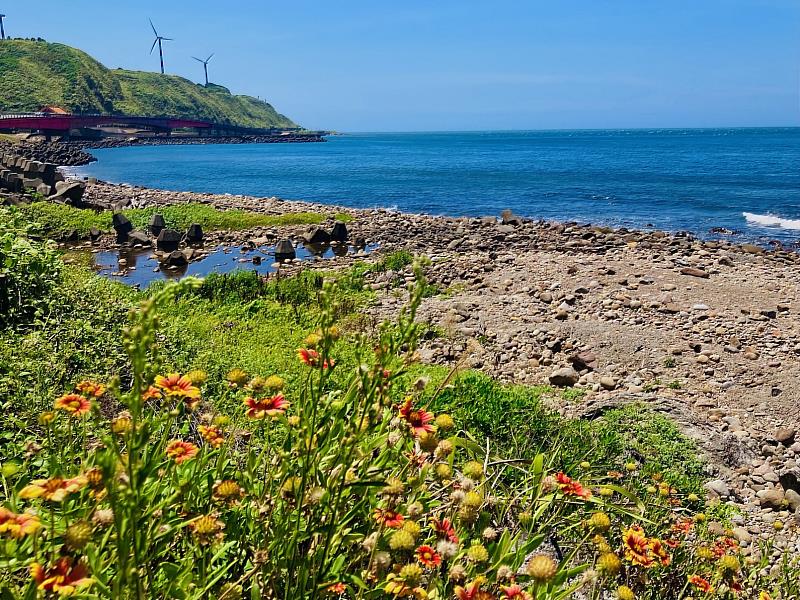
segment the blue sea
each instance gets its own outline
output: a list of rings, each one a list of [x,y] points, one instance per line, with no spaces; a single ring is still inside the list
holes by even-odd
[[[729,239],[765,242],[775,239],[791,244],[800,240],[800,128],[537,131],[444,133],[374,133],[334,135],[325,143],[170,146],[134,147],[93,151],[99,162],[80,169],[80,174],[115,182],[174,190],[271,196],[359,207],[385,207],[407,212],[453,215],[498,215],[505,208],[531,218],[692,232],[702,237],[718,237],[711,228],[723,228],[735,232]]]

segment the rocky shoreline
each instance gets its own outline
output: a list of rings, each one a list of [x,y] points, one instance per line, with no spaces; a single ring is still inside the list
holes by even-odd
[[[350,233],[386,251],[404,249],[431,257],[428,278],[442,292],[425,300],[419,315],[444,335],[425,342],[421,351],[424,361],[480,369],[505,382],[551,385],[583,390],[583,398],[569,403],[555,397],[556,408],[569,415],[593,419],[617,405],[640,402],[670,416],[694,439],[709,457],[709,493],[743,512],[734,518],[736,536],[754,553],[757,540],[776,540],[775,552],[790,546],[800,551],[797,529],[800,524],[800,390],[795,383],[800,377],[800,256],[792,250],[698,240],[687,234],[624,230],[586,225],[527,221],[506,214],[505,219],[432,217],[381,210],[361,210],[273,198],[174,192],[98,182],[87,185],[87,202],[122,203],[132,207],[192,203],[271,214],[312,211],[351,214]],[[369,282],[378,295],[371,314],[378,319],[393,316],[405,300],[395,286],[397,279],[411,281],[409,270],[399,273],[374,274]],[[218,232],[209,240],[231,246],[279,236],[277,227],[237,232]],[[299,238],[302,227],[279,233]],[[336,264],[345,264],[353,258],[343,257]]]
[[[427,277],[440,293],[425,299],[419,316],[443,334],[425,342],[420,352],[424,361],[480,369],[502,381],[582,390],[572,402],[554,396],[553,405],[565,414],[591,419],[618,405],[639,402],[669,416],[694,438],[709,460],[709,494],[737,508],[734,533],[748,552],[756,553],[758,540],[775,540],[774,555],[787,548],[800,552],[800,387],[800,255],[788,248],[699,240],[690,235],[527,220],[507,214],[502,218],[453,218],[399,213],[380,209],[362,210],[274,198],[177,192],[89,181],[82,199],[86,206],[123,208],[197,203],[274,215],[299,212],[348,213],[350,235],[388,251],[403,249],[431,257]],[[393,316],[405,300],[395,284],[412,279],[410,270],[370,275],[369,283],[378,295],[370,314],[376,319]],[[303,228],[265,228],[209,234],[205,243],[233,246],[286,236],[300,239]],[[107,234],[94,241],[94,248],[115,246],[115,239]],[[346,255],[334,261],[342,266],[355,259]]]

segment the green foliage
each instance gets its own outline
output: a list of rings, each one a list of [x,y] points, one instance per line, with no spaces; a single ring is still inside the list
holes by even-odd
[[[21,324],[33,318],[43,319],[50,310],[50,293],[59,281],[61,264],[55,251],[48,243],[34,240],[28,237],[28,228],[21,214],[16,209],[7,209],[0,207],[0,326],[6,327]]]
[[[373,268],[376,272],[395,271],[399,271],[412,264],[414,258],[412,254],[405,250],[397,250],[383,257],[379,262],[375,264]]]
[[[44,105],[57,105],[73,112],[90,113],[119,113],[143,116],[169,116],[200,119],[246,127],[267,128],[271,127],[286,128],[297,127],[292,121],[279,113],[269,104],[248,96],[233,96],[226,88],[216,85],[203,86],[178,76],[118,69],[110,70],[82,51],[62,44],[25,40],[6,40],[0,46],[0,112],[27,112],[40,110]]]
[[[277,215],[269,215],[238,210],[219,210],[207,204],[170,205],[127,210],[123,211],[136,228],[143,229],[147,226],[153,213],[159,213],[164,216],[167,226],[182,231],[193,223],[199,223],[205,231],[224,230],[240,230],[263,226],[284,226],[322,223],[326,218],[321,214],[306,212]],[[47,202],[34,202],[22,208],[23,213],[33,222],[37,224],[37,230],[43,234],[56,236],[63,235],[72,230],[85,237],[92,228],[107,232],[112,230],[112,214]]]

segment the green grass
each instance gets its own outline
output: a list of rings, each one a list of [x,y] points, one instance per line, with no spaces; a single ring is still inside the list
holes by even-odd
[[[86,53],[66,45],[28,40],[6,40],[0,46],[0,112],[35,112],[45,105],[56,105],[74,112],[95,113],[118,113],[147,116],[170,116],[191,118],[258,128],[278,127],[283,128],[296,126],[290,119],[276,112],[270,104],[249,96],[233,96],[226,88],[213,84],[207,87],[174,75],[107,68]]]
[[[241,230],[264,226],[279,226],[313,224],[318,224],[326,221],[326,216],[319,213],[304,212],[279,215],[268,215],[237,210],[222,211],[204,204],[185,204],[127,210],[123,211],[137,229],[144,229],[155,212],[164,215],[167,226],[181,231],[186,229],[191,223],[199,223],[205,231],[224,230]],[[99,212],[46,202],[35,202],[22,208],[31,222],[39,225],[38,230],[45,235],[60,236],[74,229],[80,236],[86,236],[93,227],[106,232],[112,230],[112,214],[108,212]]]

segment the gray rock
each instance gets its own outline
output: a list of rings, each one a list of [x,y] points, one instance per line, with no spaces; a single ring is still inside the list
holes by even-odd
[[[792,489],[790,489],[785,492],[784,497],[789,506],[790,510],[794,512],[800,510],[800,493],[799,493]]]
[[[330,234],[330,240],[336,242],[345,243],[348,239],[348,231],[345,223],[340,221],[336,221],[334,225]]]
[[[191,224],[187,230],[185,238],[188,244],[198,244],[202,243],[203,239],[203,232],[202,228],[200,224],[195,223]]]
[[[775,487],[774,488],[770,488],[759,491],[756,495],[761,506],[778,510],[783,508],[784,493],[782,489]]]
[[[287,260],[292,260],[296,258],[296,251],[292,243],[289,239],[282,239],[277,243],[275,250],[275,259],[280,262]]]
[[[130,245],[136,245],[138,244],[144,247],[148,247],[151,246],[151,242],[149,238],[146,233],[139,231],[133,231],[128,234],[128,240],[127,240]]]
[[[704,486],[705,489],[720,497],[726,497],[730,495],[730,489],[727,483],[721,479],[717,479],[706,483]]]
[[[156,213],[151,216],[148,227],[152,235],[157,237],[161,232],[162,230],[166,228],[166,223],[164,217],[160,214]]]
[[[188,265],[188,260],[186,256],[183,252],[175,250],[170,253],[163,262],[168,267],[173,267],[177,268],[184,267]]]
[[[309,228],[303,236],[304,241],[308,244],[317,245],[328,244],[331,240],[331,235],[319,226],[314,226]]]
[[[549,381],[552,385],[560,387],[570,387],[578,383],[580,377],[577,371],[572,367],[564,367],[553,372],[549,377]]]
[[[163,229],[159,234],[157,238],[156,245],[157,249],[164,252],[173,252],[178,250],[182,237],[179,232],[171,229]]]

